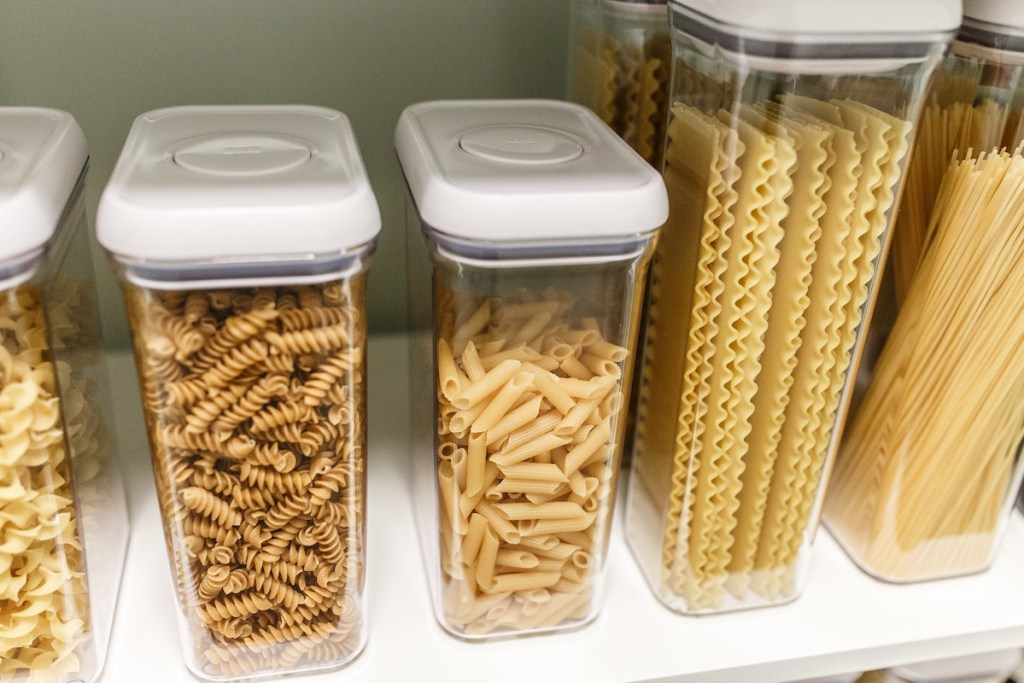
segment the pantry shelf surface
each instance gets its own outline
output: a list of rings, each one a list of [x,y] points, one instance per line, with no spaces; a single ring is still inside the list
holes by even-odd
[[[1002,550],[991,570],[981,575],[906,586],[883,584],[861,573],[825,531],[820,532],[804,596],[786,606],[705,617],[680,617],[663,608],[650,592],[627,547],[617,519],[610,547],[606,604],[594,624],[571,633],[470,644],[445,634],[434,619],[415,529],[408,460],[408,377],[404,338],[395,334],[370,338],[369,407],[368,566],[369,642],[361,657],[334,674],[291,677],[289,681],[316,683],[323,680],[448,682],[484,679],[489,683],[508,681],[699,681],[768,683],[836,674],[1024,645],[1024,519],[1015,513]],[[116,352],[111,361],[131,517],[132,537],[103,683],[193,681],[182,660],[170,577],[131,356]]]

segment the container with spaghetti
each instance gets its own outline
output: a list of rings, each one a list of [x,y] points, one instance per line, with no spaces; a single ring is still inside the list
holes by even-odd
[[[666,10],[667,0],[574,0],[572,6],[568,90],[569,98],[590,108],[653,166],[660,169],[671,71],[671,45]]]
[[[991,565],[1022,477],[1020,451],[1024,436],[1024,321],[1020,314],[1020,292],[1024,284],[1024,129],[1020,126],[1024,93],[1024,10],[1018,2],[965,1],[963,27],[930,91],[923,111],[879,304],[878,324],[873,327],[824,513],[829,528],[855,561],[870,574],[892,581],[905,582],[978,572]]]
[[[643,284],[654,237],[668,214],[664,188],[659,176],[587,108],[553,101],[431,102],[407,108],[397,127],[396,146],[411,193],[408,232],[414,462],[421,537],[438,621],[451,633],[468,638],[547,632],[586,624],[599,609]]]
[[[117,456],[109,380],[104,355],[85,208],[84,185],[88,155],[83,131],[69,114],[54,109],[0,108],[0,354],[0,681],[95,681],[103,669],[128,539],[128,519]]]
[[[672,0],[669,6],[674,51],[672,91],[663,174],[670,198],[670,216],[653,261],[645,351],[640,377],[626,535],[654,592],[667,606],[684,613],[706,613],[787,602],[799,594],[807,569],[834,442],[845,411],[848,383],[860,357],[862,334],[871,316],[879,271],[924,89],[960,19],[958,0],[874,0],[856,3],[814,0],[759,1]]]
[[[335,110],[297,106],[181,107],[150,112],[137,118],[99,207],[97,231],[121,278],[130,321],[158,495],[177,598],[179,623],[186,664],[200,678],[221,680],[329,669],[347,662],[361,651],[366,639],[365,580],[366,346],[365,283],[380,218],[347,118]]]

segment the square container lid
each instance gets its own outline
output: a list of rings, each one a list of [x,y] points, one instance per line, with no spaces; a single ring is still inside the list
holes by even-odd
[[[305,255],[341,253],[372,242],[381,228],[380,214],[349,121],[339,111],[311,106],[276,105],[270,106],[199,106],[167,108],[146,113],[136,119],[99,205],[96,228],[99,241],[112,254],[134,260],[176,262],[288,258]]]
[[[960,24],[962,8],[961,0],[771,0],[670,0],[673,9],[688,10],[725,25],[730,34],[741,35],[751,31],[764,34],[775,34],[794,40],[801,36],[812,38],[827,35],[841,35],[847,40],[858,42],[890,42],[895,35],[954,31]]]
[[[662,177],[593,113],[580,105],[545,100],[495,100],[491,101],[439,101],[412,105],[403,112],[396,129],[396,150],[422,220],[438,232],[466,240],[488,242],[557,241],[624,237],[657,230],[668,218],[668,200]]]
[[[1010,30],[1018,34],[1024,34],[1024,3],[1019,0],[963,0],[963,12],[965,20],[975,20],[996,26],[1005,30]]]
[[[61,216],[89,157],[85,137],[80,127],[69,113],[51,109],[3,106],[0,110],[0,232],[0,261],[28,254],[43,247],[55,233]]]

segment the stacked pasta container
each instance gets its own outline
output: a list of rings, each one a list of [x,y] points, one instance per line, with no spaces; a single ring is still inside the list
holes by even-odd
[[[83,191],[88,150],[81,129],[69,114],[49,109],[0,108],[0,343],[0,680],[93,681],[103,669],[128,538],[128,520],[118,464],[108,376],[104,362]]]
[[[548,100],[422,103],[405,110],[397,129],[396,146],[411,193],[408,230],[414,462],[421,533],[438,621],[451,633],[469,638],[554,631],[587,623],[599,609],[643,282],[654,238],[668,211],[659,175],[586,108]]]
[[[654,167],[660,167],[671,69],[671,51],[665,0],[574,0],[572,8],[568,90],[570,99],[590,108]]]
[[[833,485],[826,506],[826,521],[842,545],[867,572],[892,581],[913,581],[980,571],[990,566],[1021,480],[1020,450],[1024,432],[1024,331],[1019,313],[1019,293],[1024,285],[1024,263],[1018,255],[1024,240],[1024,164],[1021,119],[1024,87],[1024,11],[1018,2],[965,1],[963,27],[930,91],[921,122],[879,306],[879,324],[873,327],[851,418],[837,461]]]
[[[627,517],[627,536],[654,592],[669,607],[690,614],[782,603],[798,595],[805,575],[834,443],[844,415],[848,382],[859,359],[863,330],[870,319],[889,229],[926,84],[961,18],[956,0],[729,2],[688,0],[669,3],[674,53],[671,107],[663,172],[670,199],[670,216],[654,259]]]
[[[122,279],[131,326],[158,495],[173,572],[186,663],[196,675],[216,680],[332,668],[351,660],[365,644],[366,272],[381,219],[347,119],[337,111],[312,107],[266,106],[262,107],[181,107],[150,112],[137,118],[100,204],[96,230]]]

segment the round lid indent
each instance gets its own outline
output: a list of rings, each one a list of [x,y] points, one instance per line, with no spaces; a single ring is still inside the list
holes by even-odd
[[[312,151],[309,145],[301,140],[279,135],[242,133],[238,134],[218,134],[186,142],[173,152],[174,163],[189,171],[209,174],[242,176],[280,173],[300,166],[312,158]]]
[[[472,155],[486,160],[509,163],[538,165],[563,163],[580,157],[584,151],[583,145],[573,137],[557,131],[540,127],[507,125],[498,125],[474,129],[462,135],[459,143],[462,150]]]

